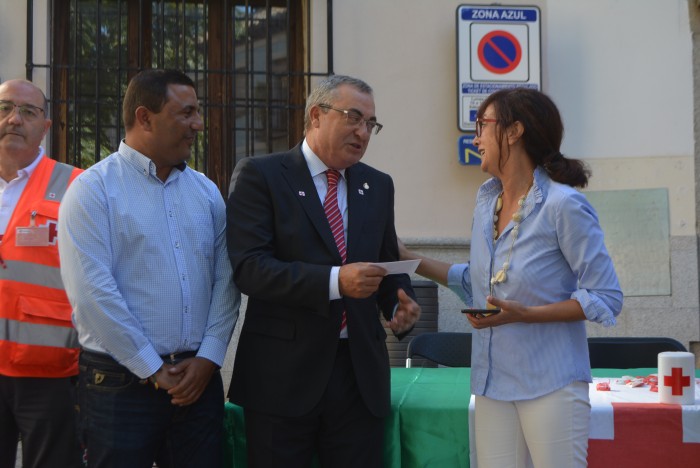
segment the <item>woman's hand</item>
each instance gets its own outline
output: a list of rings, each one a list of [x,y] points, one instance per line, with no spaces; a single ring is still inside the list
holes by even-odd
[[[473,316],[467,313],[468,319],[473,328],[480,329],[518,322],[536,323],[577,321],[586,320],[586,317],[580,304],[576,299],[570,299],[555,303],[537,306],[528,307],[516,301],[498,299],[492,296],[487,296],[487,303],[492,305],[501,309],[501,312],[488,316]]]
[[[503,325],[508,323],[525,322],[528,317],[528,308],[522,304],[516,301],[501,300],[492,296],[487,296],[487,303],[500,309],[500,312],[488,316],[480,314],[476,315],[467,314],[467,317],[472,327],[476,329],[481,329]]]

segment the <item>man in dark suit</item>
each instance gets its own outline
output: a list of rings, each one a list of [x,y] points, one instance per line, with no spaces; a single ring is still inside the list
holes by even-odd
[[[376,119],[372,89],[363,81],[345,76],[331,76],[319,84],[308,98],[305,113],[305,140],[291,151],[245,159],[238,163],[232,178],[228,207],[228,247],[236,284],[249,300],[237,352],[229,394],[230,400],[244,408],[249,463],[250,467],[308,467],[316,451],[323,467],[382,467],[384,418],[390,411],[390,371],[384,331],[378,315],[381,311],[395,335],[401,337],[410,331],[421,313],[407,275],[385,275],[386,270],[372,263],[398,260],[398,248],[394,224],[394,189],[391,177],[360,162],[372,135],[382,128]],[[337,201],[337,209],[344,222],[334,230],[332,205]],[[336,187],[335,176],[326,174],[328,169],[340,172]]]

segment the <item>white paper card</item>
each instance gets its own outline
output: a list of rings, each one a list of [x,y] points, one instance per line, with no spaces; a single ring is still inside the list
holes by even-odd
[[[372,263],[383,268],[387,271],[386,275],[393,274],[410,274],[414,273],[421,260],[417,259],[415,260],[408,260],[391,262],[377,263]]]

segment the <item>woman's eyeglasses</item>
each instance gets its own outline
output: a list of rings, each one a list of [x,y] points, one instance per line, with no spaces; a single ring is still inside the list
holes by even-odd
[[[477,118],[476,120],[476,124],[475,129],[476,137],[481,137],[482,133],[482,129],[485,124],[488,123],[497,123],[498,121],[497,119],[481,118]]]

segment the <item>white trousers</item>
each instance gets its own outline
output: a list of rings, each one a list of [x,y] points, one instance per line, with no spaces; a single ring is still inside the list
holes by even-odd
[[[500,401],[481,396],[475,396],[475,434],[478,468],[561,468],[586,467],[590,418],[589,384],[585,382],[575,382],[559,390],[532,400],[508,401]]]

